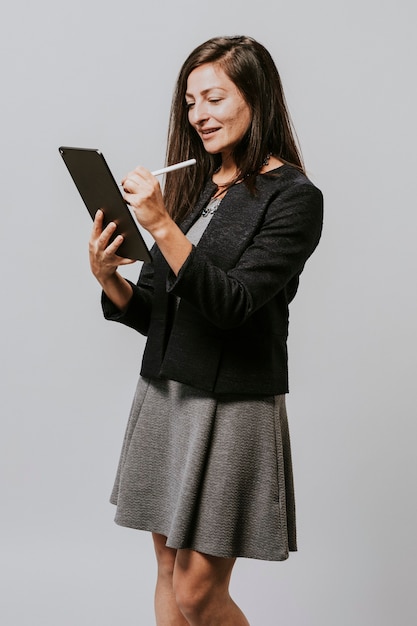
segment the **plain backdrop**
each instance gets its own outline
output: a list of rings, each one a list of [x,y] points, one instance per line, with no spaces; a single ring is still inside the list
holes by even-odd
[[[117,178],[139,164],[153,169],[163,166],[168,115],[173,87],[182,61],[196,45],[215,35],[249,34],[265,44],[277,62],[310,177],[324,191],[326,214],[322,242],[303,273],[299,294],[291,308],[289,409],[298,507],[299,552],[283,564],[243,560],[237,563],[231,590],[253,626],[410,626],[415,624],[416,540],[416,282],[416,172],[415,3],[410,0],[315,0],[283,1],[214,0],[203,4],[187,0],[150,2],[82,0],[22,0],[2,6],[0,23],[1,139],[1,309],[0,478],[1,484],[0,621],[3,626],[76,626],[152,625],[155,568],[150,535],[116,526],[108,500],[143,351],[143,339],[131,330],[102,320],[99,287],[89,272],[87,246],[91,223],[58,153],[60,144],[101,148]],[[125,270],[125,275],[136,279],[140,264]]]

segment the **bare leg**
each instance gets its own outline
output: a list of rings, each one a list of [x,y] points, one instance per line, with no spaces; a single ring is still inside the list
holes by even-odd
[[[155,613],[157,626],[188,626],[188,622],[180,611],[176,602],[173,590],[173,574],[177,550],[165,547],[166,537],[159,534],[153,533],[154,546],[157,560],[158,570],[155,594]]]
[[[242,612],[229,595],[229,584],[235,559],[229,559],[209,556],[190,550],[178,550],[176,555],[173,576],[173,587],[177,605],[190,626],[250,626]]]

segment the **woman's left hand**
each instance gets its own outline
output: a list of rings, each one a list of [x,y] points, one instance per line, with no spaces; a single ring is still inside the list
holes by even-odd
[[[166,226],[171,219],[165,207],[160,186],[156,178],[152,175],[150,171],[140,166],[138,166],[122,180],[123,194],[124,200],[131,206],[139,224],[154,236],[157,231]]]

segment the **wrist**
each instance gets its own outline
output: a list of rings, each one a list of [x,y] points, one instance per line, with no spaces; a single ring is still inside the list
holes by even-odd
[[[169,238],[172,233],[177,227],[174,221],[168,215],[156,225],[149,231],[156,243],[161,242]]]
[[[119,310],[124,311],[127,307],[133,294],[133,290],[131,284],[117,272],[99,281],[103,291],[107,296]]]
[[[103,289],[106,290],[106,288],[115,286],[118,282],[118,274],[115,270],[115,272],[111,274],[106,274],[97,276],[97,279]]]
[[[192,249],[192,245],[185,235],[173,220],[170,217],[168,222],[161,224],[159,228],[155,230],[153,236],[158,247],[174,274],[177,275]]]

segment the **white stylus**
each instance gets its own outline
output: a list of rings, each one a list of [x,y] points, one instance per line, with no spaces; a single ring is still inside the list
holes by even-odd
[[[196,164],[196,159],[193,158],[179,163],[168,166],[158,170],[150,172],[155,176],[156,176],[169,172]]]

